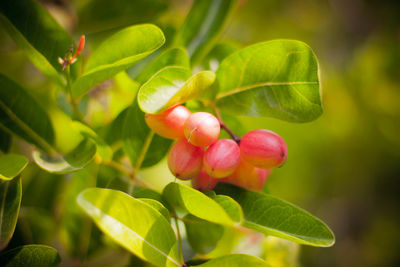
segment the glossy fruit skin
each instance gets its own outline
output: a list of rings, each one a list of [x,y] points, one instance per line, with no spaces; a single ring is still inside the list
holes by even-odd
[[[220,132],[220,124],[217,118],[213,115],[209,113],[205,112],[196,112],[191,115],[186,121],[184,125],[184,132],[185,136],[190,143],[196,146],[203,147],[209,146],[217,140],[219,136]]]
[[[221,178],[226,177],[233,173],[238,165],[240,161],[240,149],[237,143],[231,139],[220,139],[211,145],[206,151],[204,155],[203,164],[205,171],[210,175],[215,178]]]
[[[192,179],[191,184],[192,182],[192,187],[198,190],[212,190],[217,185],[218,181],[219,180],[212,177],[203,169],[202,169],[198,175]]]
[[[189,143],[184,139],[180,139],[174,144],[169,152],[168,157],[168,166],[173,175],[178,178],[183,180],[187,180],[195,177],[201,171],[204,152],[204,149],[199,147],[194,146]]]
[[[271,170],[257,168],[246,161],[242,158],[239,164],[234,173],[227,177],[219,180],[220,181],[233,184],[237,186],[250,190],[259,192],[263,187],[266,180]]]
[[[171,108],[161,113],[157,114],[145,114],[145,120],[150,129],[159,135],[166,138],[171,139],[179,139],[184,138],[184,124],[191,114],[191,113],[186,107],[181,105],[176,106]]]
[[[287,156],[287,148],[286,144],[282,138],[274,132],[263,129],[257,129],[259,130],[254,130],[247,133],[243,136],[240,142],[240,148],[242,157],[251,164],[259,168],[269,169],[281,166],[286,160]]]

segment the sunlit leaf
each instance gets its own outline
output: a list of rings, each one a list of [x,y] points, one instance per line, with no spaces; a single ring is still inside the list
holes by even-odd
[[[219,184],[216,189],[216,193],[227,195],[236,200],[242,207],[244,214],[243,226],[250,228],[268,235],[276,236],[282,238],[302,244],[321,247],[328,247],[333,245],[335,241],[334,235],[325,223],[317,218],[305,211],[287,202],[267,194],[250,191],[232,185],[224,184]]]
[[[26,266],[54,267],[59,265],[61,261],[60,257],[58,254],[57,250],[51,247],[43,245],[26,245],[24,246],[18,247],[0,254],[0,262],[5,265],[1,265],[5,267]]]
[[[234,200],[230,197],[223,195],[217,195],[212,191],[206,191],[204,193],[215,201],[222,207],[223,207],[226,212],[231,218],[233,221],[237,222],[241,222],[243,219],[243,212],[239,204]]]
[[[41,6],[37,1],[29,0],[20,0],[16,1],[10,0],[4,0],[0,2],[0,23],[10,36],[14,40],[21,50],[25,52],[28,57],[37,68],[60,85],[65,86],[65,80],[63,77],[61,65],[57,61],[58,57],[63,58],[66,52],[74,42],[67,32],[63,29],[44,7]],[[72,66],[72,76],[75,77],[79,68],[79,62],[75,62]]]
[[[81,169],[87,165],[93,158],[96,153],[97,148],[95,143],[89,138],[85,138],[74,150],[67,154],[63,156],[62,155],[52,156],[46,154],[40,151],[36,150],[32,153],[33,158],[36,164],[43,169],[49,172],[62,174],[72,172]]]
[[[266,262],[257,257],[245,254],[230,254],[232,255],[228,255],[212,259],[203,264],[197,265],[199,267],[240,267],[244,266],[261,267],[271,267]]]
[[[5,248],[12,237],[14,232],[18,216],[21,203],[22,191],[21,182],[21,178],[19,177],[9,181],[0,181],[0,244],[0,251]]]
[[[165,67],[156,74],[140,88],[138,95],[138,100],[140,108],[147,113],[158,113],[175,105],[180,104],[192,99],[199,98],[205,94],[207,89],[212,85],[215,79],[215,75],[213,72],[207,71],[200,72],[190,77],[190,70],[182,67]]]
[[[85,68],[83,75],[73,83],[72,88],[73,97],[78,97],[84,94],[93,87],[99,83],[108,79],[120,72],[128,68],[137,62],[150,54],[163,45],[165,41],[164,35],[160,29],[154,25],[148,24],[144,24],[140,25],[136,25],[125,28],[116,33],[104,41],[93,53],[89,59]]]
[[[223,225],[232,226],[233,222],[232,220],[223,208],[215,201],[199,191],[185,185],[180,184],[176,183],[170,183],[165,187],[163,191],[163,195],[166,200],[171,206],[175,208],[179,211],[184,211],[197,217],[201,219]]]
[[[182,266],[178,255],[177,243],[174,232],[170,224],[161,213],[149,205],[122,192],[108,189],[92,188],[84,191],[77,198],[78,203],[90,217],[91,217],[101,230],[122,246],[139,257],[149,262],[158,266]]]
[[[161,213],[166,219],[168,222],[170,219],[170,214],[167,208],[163,206],[160,202],[153,199],[145,198],[140,198],[139,200],[144,202],[145,203],[149,205]]]
[[[223,61],[216,72],[219,89],[217,96],[217,106],[222,110],[232,114],[249,116],[272,117],[293,122],[303,122],[312,121],[322,114],[322,109],[318,71],[318,62],[311,48],[300,41],[284,40],[274,40],[249,46],[230,55]]]
[[[176,37],[175,43],[186,47],[192,62],[195,63],[205,55],[213,46],[223,29],[226,23],[236,6],[237,0],[196,0],[194,3],[183,25]]]
[[[184,49],[179,47],[174,47],[176,48],[171,48],[158,55],[139,75],[134,79],[138,82],[142,84],[151,78],[157,72],[165,67],[170,66],[178,66],[186,68],[190,68],[190,63],[189,58],[187,53]]]
[[[0,156],[0,181],[3,180],[10,180],[12,179],[21,173],[28,163],[28,159],[25,157],[21,155],[13,154],[5,154]]]

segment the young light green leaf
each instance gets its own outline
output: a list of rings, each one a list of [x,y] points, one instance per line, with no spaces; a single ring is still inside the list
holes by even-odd
[[[213,250],[217,245],[217,244],[222,237],[224,232],[224,227],[221,225],[209,222],[196,217],[188,213],[183,219],[185,225],[187,237],[189,243],[192,249],[196,252],[202,254],[206,254]]]
[[[195,63],[208,53],[221,33],[226,23],[236,6],[237,0],[196,0],[193,5],[182,27],[178,33],[175,40],[175,44],[185,46],[187,49],[191,59],[192,63]]]
[[[10,181],[0,181],[0,244],[0,251],[5,248],[12,237],[14,232],[18,216],[21,203],[22,191],[21,180],[20,176]]]
[[[186,68],[190,68],[190,63],[188,55],[185,49],[179,47],[175,47],[167,50],[162,53],[155,58],[135,79],[138,82],[142,84],[149,80],[154,74],[165,67],[172,66],[178,66]]]
[[[66,83],[62,73],[61,66],[57,61],[58,57],[63,58],[67,50],[74,42],[69,35],[48,12],[45,8],[40,5],[37,1],[29,0],[21,0],[17,1],[9,0],[4,0],[0,2],[0,23],[10,36],[14,40],[21,50],[25,52],[28,57],[36,67],[46,75],[55,81],[61,86],[64,87]],[[72,65],[71,73],[74,79],[79,69],[79,61]]]
[[[185,185],[180,184],[172,182],[165,187],[162,194],[166,200],[170,205],[178,210],[182,210],[199,218],[207,221],[228,226],[232,226],[233,222],[232,220],[223,208],[215,201],[199,191]]]
[[[287,202],[266,194],[249,191],[232,185],[224,184],[219,184],[216,188],[216,193],[227,195],[236,200],[242,207],[244,214],[244,219],[243,226],[250,228],[268,235],[276,236],[282,238],[302,244],[321,247],[328,247],[333,245],[335,241],[334,236],[329,227],[320,220],[307,212]]]
[[[27,266],[54,267],[60,264],[61,260],[57,250],[51,247],[43,245],[26,245],[24,246],[18,247],[0,254],[0,262],[2,262],[4,267]]]
[[[253,45],[233,53],[222,62],[216,73],[220,91],[216,97],[218,107],[223,111],[238,115],[272,117],[293,122],[303,122],[312,121],[322,114],[322,105],[321,101],[318,63],[316,57],[310,47],[300,41],[286,40],[274,40]]]
[[[37,165],[48,172],[62,174],[76,171],[85,167],[93,158],[96,153],[97,148],[95,143],[89,138],[85,138],[74,150],[67,154],[63,156],[61,155],[51,156],[37,150],[33,151],[32,155],[34,160]]]
[[[83,75],[72,84],[72,92],[74,97],[80,97],[97,84],[110,78],[133,65],[153,52],[164,44],[165,38],[161,30],[154,25],[148,24],[141,25],[134,25],[121,30],[110,37],[101,44],[93,53],[88,61]]]
[[[22,88],[4,75],[0,74],[0,125],[3,129],[16,135],[31,143],[32,143],[49,152],[54,150],[52,146],[55,140],[55,136],[52,124],[48,115],[38,103]]]
[[[182,266],[180,262],[175,234],[170,224],[161,213],[147,204],[120,191],[96,188],[91,188],[82,192],[77,199],[78,203],[84,210],[94,221],[102,231],[122,246],[139,257],[157,266]]]
[[[257,257],[245,254],[231,254],[229,255],[228,255],[212,259],[203,264],[197,265],[199,267],[240,267],[244,266],[261,267],[272,267],[264,261]]]
[[[215,79],[215,73],[208,71],[202,71],[190,77],[190,70],[182,67],[165,67],[157,73],[147,82],[140,88],[138,95],[139,106],[144,112],[153,114],[158,113],[175,105],[180,104],[192,99],[199,98],[204,95],[206,91],[213,83]]]
[[[234,200],[230,197],[223,195],[216,195],[214,191],[205,191],[204,193],[215,201],[222,207],[224,208],[224,209],[234,222],[242,222],[243,218],[243,212],[239,204]]]
[[[27,165],[28,163],[29,162],[27,158],[21,155],[13,154],[6,154],[0,156],[0,181],[3,180],[10,180],[20,174]]]

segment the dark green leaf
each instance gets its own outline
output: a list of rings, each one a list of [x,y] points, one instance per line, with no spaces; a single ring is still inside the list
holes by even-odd
[[[0,126],[7,131],[12,133],[24,139],[29,142],[34,144],[45,150],[49,151],[53,150],[52,146],[55,140],[55,136],[52,124],[48,115],[43,109],[25,90],[2,74],[0,74]]]
[[[0,244],[0,251],[4,249],[7,245],[11,238],[14,232],[18,216],[21,203],[22,191],[21,180],[20,176],[10,181],[0,181]]]
[[[202,254],[206,254],[213,250],[217,245],[217,244],[222,237],[224,232],[224,227],[221,225],[209,222],[198,218],[188,213],[183,219],[186,228],[187,238],[190,245],[195,252]]]
[[[163,33],[158,27],[150,24],[139,25],[131,26],[121,30],[110,37],[101,44],[93,53],[88,61],[83,75],[72,84],[72,92],[75,97],[79,97],[84,94],[90,89],[99,83],[110,78],[133,65],[153,52],[164,44],[165,40]]]
[[[10,36],[25,53],[35,66],[45,74],[63,87],[66,83],[62,76],[61,65],[57,62],[58,57],[63,58],[67,50],[74,42],[69,35],[48,12],[45,8],[40,5],[37,1],[29,0],[2,0],[0,3],[0,23]],[[79,68],[79,61],[72,66],[72,76],[75,77]]]
[[[155,164],[163,158],[168,151],[172,141],[168,139],[166,139],[154,134],[148,127],[144,119],[144,113],[141,111],[135,97],[135,100],[129,108],[125,116],[122,129],[120,129],[123,141],[125,153],[128,155],[133,166],[139,165],[142,167],[147,167]],[[144,156],[144,150],[147,151]]]
[[[152,207],[122,192],[108,189],[92,188],[84,191],[77,198],[78,203],[100,228],[104,232],[115,241],[139,257],[149,262],[158,266],[182,266],[178,254],[177,241],[173,230],[170,224],[161,213]]]
[[[147,113],[158,113],[171,107],[178,104],[181,104],[189,100],[202,97],[213,83],[215,79],[215,75],[213,72],[207,71],[200,72],[190,77],[190,70],[182,67],[165,67],[157,73],[140,88],[138,95],[138,100],[140,108]]]
[[[235,52],[239,49],[238,45],[235,44],[230,42],[223,42],[215,45],[212,49],[207,55],[202,62],[204,68],[213,71],[217,71],[218,67],[223,60],[224,59],[231,54]]]
[[[63,156],[59,155],[55,156],[50,156],[42,152],[35,150],[32,155],[35,162],[38,166],[45,170],[49,172],[62,174],[76,171],[85,167],[93,158],[96,153],[96,145],[90,138],[85,138],[74,150],[67,154]]]
[[[51,247],[43,245],[26,245],[24,246],[18,247],[0,254],[0,261],[4,267],[31,266],[50,267],[54,267],[59,265],[61,261],[60,257],[58,254],[57,250]]]
[[[12,142],[12,138],[10,134],[7,132],[3,130],[2,129],[0,125],[0,150],[5,153],[9,151]]]
[[[195,63],[209,52],[218,38],[231,14],[232,14],[236,6],[237,0],[196,0],[193,5],[181,29],[178,33],[175,42],[178,45],[186,46],[192,62]]]
[[[170,205],[175,208],[179,211],[184,211],[197,217],[204,220],[215,223],[229,226],[233,226],[233,221],[222,207],[215,201],[199,191],[185,185],[179,184],[174,182],[169,184],[165,187],[163,192],[163,196]]]
[[[219,184],[216,189],[216,193],[227,195],[236,200],[242,207],[244,214],[244,220],[243,225],[249,228],[256,230],[265,234],[275,236],[303,244],[321,247],[328,247],[333,245],[335,241],[334,235],[328,227],[322,221],[303,210],[289,203],[267,194],[249,191],[232,185],[224,184]]]
[[[244,266],[259,267],[267,267],[271,266],[269,265],[264,261],[259,258],[250,255],[244,254],[230,254],[232,255],[228,255],[213,259],[203,264],[197,265],[195,266],[202,267],[240,267]]]
[[[135,79],[138,82],[142,84],[149,80],[154,74],[165,67],[170,66],[178,66],[186,68],[190,68],[190,63],[189,58],[187,53],[185,49],[178,47],[174,47],[176,48],[171,48],[163,52],[150,63]]]
[[[28,163],[28,159],[25,157],[21,155],[13,154],[6,154],[0,156],[0,181],[3,180],[10,180],[12,179],[21,173]]]
[[[312,121],[322,114],[318,62],[312,50],[303,42],[288,40],[274,40],[253,45],[233,53],[222,62],[216,73],[220,91],[217,96],[217,106],[222,110],[238,115],[272,117],[293,122],[303,122]]]

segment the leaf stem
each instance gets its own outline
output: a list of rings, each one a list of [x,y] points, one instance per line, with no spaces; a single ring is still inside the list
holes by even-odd
[[[79,110],[78,105],[78,104],[74,98],[72,92],[71,82],[70,73],[70,65],[69,63],[66,67],[66,71],[67,89],[69,97],[69,100],[73,108],[74,116],[76,119],[80,120],[82,119],[82,115]]]
[[[184,267],[184,260],[183,256],[182,241],[180,231],[177,215],[176,217],[176,214],[173,215],[177,231],[178,241],[179,250],[181,262],[183,263],[182,267],[183,265]]]
[[[213,103],[208,104],[211,106],[220,124],[221,129],[223,129],[230,135],[233,140],[239,144],[241,139],[240,137],[233,133],[233,131],[228,128],[228,127],[223,121],[218,109],[214,103]]]
[[[138,160],[137,158],[136,164],[134,170],[137,172],[140,168],[144,160],[151,143],[152,140],[154,136],[154,132],[152,131],[150,131],[150,132],[147,136],[139,155]]]

